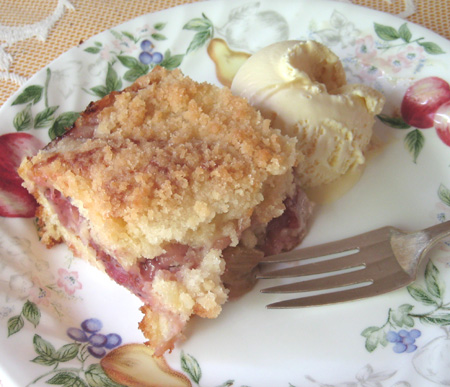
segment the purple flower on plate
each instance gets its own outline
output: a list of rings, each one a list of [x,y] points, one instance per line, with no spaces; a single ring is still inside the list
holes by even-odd
[[[397,332],[393,331],[389,331],[386,336],[386,338],[389,342],[393,343],[393,351],[396,353],[409,353],[413,352],[417,349],[417,345],[415,343],[417,338],[421,337],[421,331],[417,329],[413,329],[409,331],[403,329]]]
[[[152,63],[157,64],[161,63],[163,59],[163,55],[160,52],[154,51],[155,46],[154,45],[150,40],[146,39],[141,42],[140,46],[142,50],[142,51],[139,55],[139,61],[144,64],[148,65]]]
[[[80,343],[85,343],[88,352],[93,356],[97,358],[101,358],[106,355],[107,351],[119,346],[122,342],[122,339],[120,335],[116,333],[102,334],[100,332],[103,327],[101,320],[94,318],[90,318],[85,320],[81,323],[80,328],[74,327],[68,328],[66,332],[70,338]]]

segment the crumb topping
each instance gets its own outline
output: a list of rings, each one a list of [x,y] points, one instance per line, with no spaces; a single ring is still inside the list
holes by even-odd
[[[264,223],[281,214],[284,208],[282,203],[292,184],[292,167],[296,161],[294,140],[282,135],[242,98],[233,96],[230,91],[205,83],[198,83],[185,76],[178,70],[170,71],[158,67],[122,92],[115,94],[113,103],[103,108],[98,114],[98,124],[90,138],[66,136],[58,140],[56,145],[40,152],[28,165],[34,176],[38,176],[67,197],[91,223],[96,240],[111,251],[124,267],[129,267],[142,257],[152,258],[162,253],[164,242],[174,241],[192,246],[204,246],[206,241],[211,245],[220,238],[229,237],[235,245],[241,231],[250,225],[250,217]]]

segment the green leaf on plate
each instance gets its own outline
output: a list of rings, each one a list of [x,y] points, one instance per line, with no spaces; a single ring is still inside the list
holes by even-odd
[[[42,355],[40,355],[35,358],[31,360],[34,363],[41,365],[48,366],[52,366],[58,363],[57,360],[56,360],[50,356]]]
[[[383,328],[380,328],[372,326],[365,329],[361,334],[362,336],[366,338],[365,347],[368,352],[373,352],[379,345],[386,346],[387,344],[386,333]]]
[[[22,309],[22,313],[25,318],[36,327],[39,324],[41,315],[40,311],[36,304],[28,300],[27,300]]]
[[[160,31],[164,29],[167,23],[165,23],[159,22],[161,23],[157,23],[153,25],[153,27],[155,30]]]
[[[22,316],[20,315],[19,315],[9,318],[7,325],[8,329],[8,337],[18,332],[23,328],[24,324],[24,320]]]
[[[18,131],[22,131],[30,129],[32,126],[32,121],[31,104],[28,104],[24,109],[16,114],[13,120],[13,124],[16,130]]]
[[[442,300],[444,295],[445,289],[445,284],[440,278],[440,273],[438,269],[430,259],[427,265],[425,271],[425,279],[426,287],[429,293],[433,296],[441,300]]]
[[[233,386],[233,385],[235,381],[233,380],[228,380],[226,381],[217,387],[229,387]]]
[[[423,148],[425,142],[425,138],[421,132],[417,129],[415,129],[407,134],[404,139],[405,145],[408,151],[412,154],[414,163],[416,163],[418,157],[420,153]]]
[[[172,70],[180,66],[185,55],[181,54],[175,55],[172,56],[170,50],[167,50],[164,55],[163,61],[160,64],[160,66],[165,68],[169,70]]]
[[[207,18],[205,14],[202,14],[203,18],[196,18],[192,19],[186,23],[182,28],[186,30],[201,31],[207,30],[213,28],[213,24],[209,18]]]
[[[40,335],[36,334],[35,334],[33,338],[33,342],[34,348],[37,354],[40,355],[52,357],[55,355],[55,349],[51,343],[43,339]]]
[[[89,47],[85,49],[84,50],[84,51],[92,54],[97,54],[101,51],[101,47]]]
[[[100,364],[91,364],[88,368],[85,374],[86,379],[90,387],[118,387],[123,386],[115,382],[110,379],[106,374]]]
[[[144,75],[149,71],[150,67],[147,65],[143,65],[141,66],[137,66],[129,70],[125,73],[123,79],[129,82],[133,82],[140,77]]]
[[[136,39],[134,35],[128,32],[124,31],[122,31],[122,35],[126,37],[136,43],[139,40],[137,39]]]
[[[202,14],[202,18],[196,18],[192,19],[183,26],[183,29],[197,31],[187,49],[185,53],[189,53],[203,46],[209,39],[213,37],[214,33],[214,28],[213,24],[209,18],[207,18],[205,14]]]
[[[93,87],[90,90],[97,96],[101,98],[107,95],[108,93],[108,92],[105,86],[101,85]]]
[[[133,68],[139,65],[140,62],[135,58],[131,56],[127,56],[119,55],[117,57],[122,64],[126,67],[129,68]]]
[[[376,116],[380,119],[380,121],[389,126],[396,129],[408,129],[411,127],[400,117],[391,117],[387,115],[383,114],[380,114]]]
[[[406,22],[403,24],[402,24],[398,31],[399,37],[407,43],[409,43],[411,39],[412,35]]]
[[[129,82],[134,82],[138,78],[143,75],[147,74],[149,70],[149,66],[141,63],[140,61],[133,57],[129,56],[118,56],[119,61],[126,67],[130,69],[124,75],[124,79]]]
[[[122,80],[118,77],[117,72],[113,69],[111,64],[109,62],[105,83],[105,85],[99,85],[91,88],[90,90],[97,96],[101,98],[107,95],[113,91],[118,90],[122,87]]]
[[[122,64],[126,67],[130,69],[124,74],[123,79],[129,82],[133,82],[137,79],[143,75],[147,74],[150,67],[147,65],[140,62],[134,57],[130,56],[119,55],[117,57]]]
[[[187,50],[186,53],[189,53],[203,46],[212,36],[212,34],[210,30],[206,30],[198,32],[194,35],[193,39],[189,45]]]
[[[30,102],[34,104],[38,102],[41,99],[44,87],[37,85],[32,85],[27,87],[26,87],[18,97],[13,101],[12,105],[24,104]]]
[[[438,196],[439,198],[445,205],[450,206],[450,191],[445,185],[441,184],[438,189]]]
[[[78,355],[80,344],[76,343],[70,343],[72,344],[67,344],[62,346],[55,354],[54,357],[60,362],[65,362],[69,361],[73,359]]]
[[[51,140],[62,135],[67,131],[67,129],[71,127],[79,116],[79,112],[65,112],[58,116],[55,120],[52,126],[49,130],[49,136]]]
[[[76,374],[72,372],[61,371],[54,375],[51,379],[47,380],[47,383],[53,385],[58,385],[66,387],[88,387],[88,385]]]
[[[424,289],[418,286],[413,285],[409,285],[407,289],[409,293],[415,300],[420,302],[426,305],[432,305],[437,306],[437,303],[435,298],[429,293]]]
[[[420,317],[420,321],[424,323],[427,323],[435,325],[444,326],[449,326],[450,324],[450,313],[437,313],[432,315],[424,316]]]
[[[396,29],[392,27],[376,23],[374,23],[374,26],[375,32],[378,36],[380,38],[385,41],[392,41],[397,39],[401,37],[400,36]]]
[[[39,129],[47,127],[53,122],[54,117],[53,115],[55,111],[60,107],[58,106],[53,106],[45,109],[37,114],[34,120],[34,128]]]
[[[418,42],[418,44],[424,48],[427,53],[433,55],[443,54],[446,52],[442,50],[440,46],[432,42]]]
[[[116,39],[120,40],[122,39],[122,35],[118,32],[114,30],[110,30],[110,32]]]
[[[182,350],[181,357],[181,366],[184,371],[188,374],[195,383],[199,384],[202,374],[200,366],[196,359],[192,356],[188,354],[186,354]]]
[[[153,39],[155,39],[157,41],[162,41],[167,39],[168,38],[164,35],[159,33],[152,33],[151,35]]]
[[[399,306],[397,310],[391,312],[390,317],[392,321],[396,326],[401,327],[413,327],[414,325],[414,320],[409,314],[413,308],[413,306],[408,304],[404,304],[400,306]]]
[[[122,87],[122,82],[114,68],[113,68],[111,64],[108,64],[108,68],[106,78],[106,83],[105,83],[108,94],[112,92],[113,91],[120,90]]]

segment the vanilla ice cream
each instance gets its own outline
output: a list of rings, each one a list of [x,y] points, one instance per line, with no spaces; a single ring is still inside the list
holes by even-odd
[[[331,182],[348,171],[365,162],[364,152],[370,141],[376,114],[380,113],[385,100],[382,94],[368,86],[360,84],[347,84],[345,72],[339,58],[325,46],[315,41],[283,41],[264,48],[254,54],[243,64],[234,77],[231,88],[233,93],[247,98],[251,104],[260,110],[264,117],[272,120],[272,126],[280,129],[286,134],[298,138],[297,146],[299,157],[297,175],[303,187],[308,188]]]

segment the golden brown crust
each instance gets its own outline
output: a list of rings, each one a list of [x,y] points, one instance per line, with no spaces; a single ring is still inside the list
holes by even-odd
[[[165,278],[164,274],[157,275],[152,284],[152,299],[151,306],[145,305],[140,308],[144,316],[138,326],[148,340],[147,344],[155,349],[155,355],[159,356],[167,350],[171,350],[175,342],[183,338],[183,329],[192,314],[207,318],[215,318],[221,313],[221,305],[227,300],[227,292],[222,285],[221,277],[225,269],[225,263],[221,257],[221,251],[213,248],[205,256],[199,267],[189,269],[184,267],[177,276],[177,280]]]
[[[46,244],[46,247],[50,249],[54,246],[63,242],[62,236],[52,236],[53,233],[49,232],[49,230],[45,221],[47,217],[45,213],[45,207],[39,206],[36,211],[37,227],[38,235],[42,243]]]
[[[269,124],[244,99],[233,96],[228,89],[220,89],[206,83],[196,83],[177,70],[170,72],[161,68],[157,68],[122,92],[107,96],[110,105],[100,102],[88,109],[99,123],[92,138],[80,138],[69,133],[54,146],[42,152],[30,162],[22,164],[21,173],[30,191],[36,191],[29,180],[41,180],[69,197],[82,215],[89,219],[99,243],[109,248],[124,267],[129,267],[142,257],[151,258],[163,253],[162,247],[165,242],[175,241],[193,246],[201,246],[222,237],[229,237],[236,244],[241,230],[249,226],[251,216],[263,223],[281,214],[284,208],[282,203],[292,182],[291,168],[294,162],[293,141],[270,128]],[[85,114],[79,119],[82,124],[91,123]]]
[[[165,328],[173,325],[168,314],[161,314],[155,313],[148,305],[144,305],[139,309],[143,314],[143,318],[139,323],[139,328],[144,334],[148,341],[144,343],[152,348],[157,348],[156,356],[160,356],[168,350],[170,351],[173,349],[175,342],[183,338],[180,331],[174,334],[170,331],[165,332]],[[161,346],[157,347],[158,343]]]

